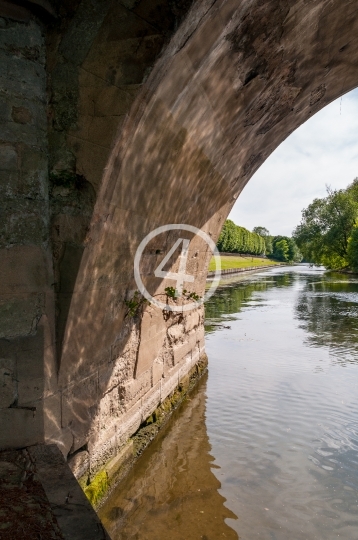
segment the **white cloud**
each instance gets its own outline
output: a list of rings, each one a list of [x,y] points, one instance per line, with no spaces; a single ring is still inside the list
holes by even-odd
[[[251,230],[255,226],[259,225],[267,227],[271,234],[280,234],[289,235],[301,219],[301,211],[311,203],[314,198],[326,196],[326,184],[338,189],[345,188],[358,174],[358,88],[327,106],[299,128],[277,148],[255,174],[244,189],[229,216],[234,222]]]

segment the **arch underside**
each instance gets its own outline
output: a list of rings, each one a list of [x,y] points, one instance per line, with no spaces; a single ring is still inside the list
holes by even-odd
[[[95,215],[77,279],[68,319],[59,378],[68,380],[78,370],[91,370],[94,349],[115,343],[121,331],[123,301],[127,292],[137,288],[133,280],[133,259],[138,244],[153,228],[170,223],[182,223],[197,226],[216,240],[224,221],[244,186],[269,155],[288,135],[320,109],[358,84],[358,64],[355,60],[358,43],[357,7],[352,2],[300,1],[239,2],[235,1],[214,2],[188,37],[184,23],[160,58],[137,98],[110,155],[94,211]],[[202,296],[210,255],[201,244],[196,272],[195,291]],[[169,252],[175,237],[170,234],[160,245],[162,252]],[[156,357],[163,353],[162,328],[159,324]],[[150,330],[142,329],[140,340],[154,340]],[[149,266],[153,272],[160,259],[154,252]],[[155,284],[155,293],[160,294],[169,282]],[[112,306],[112,317],[109,321],[106,306]],[[100,314],[100,320],[90,317],[91,311]],[[189,253],[190,260],[198,246],[194,246]],[[104,278],[108,286],[99,285]]]
[[[251,176],[288,135],[327,104],[358,86],[358,6],[349,0],[222,0],[195,2],[169,42],[159,37],[160,13],[148,23],[148,15],[135,13],[129,2],[110,7],[92,30],[91,42],[84,53],[71,38],[50,42],[48,56],[56,58],[61,54],[61,70],[53,59],[52,100],[55,120],[50,131],[50,169],[55,176],[68,167],[74,167],[80,186],[82,210],[77,213],[66,211],[64,186],[52,187],[52,244],[59,249],[54,254],[55,277],[60,284],[57,293],[57,372],[52,394],[61,396],[61,420],[53,412],[45,439],[58,442],[66,455],[84,448],[99,465],[130,435],[204,353],[203,330],[203,310],[166,319],[158,308],[146,308],[142,318],[131,320],[126,314],[125,300],[136,290],[132,264],[138,244],[154,228],[171,223],[182,223],[200,228],[216,241],[226,217]],[[161,237],[147,257],[143,273],[154,294],[162,295],[167,282],[151,279],[151,274],[178,237],[174,233]],[[192,290],[203,295],[210,253],[201,242],[192,242],[188,259],[196,279]],[[75,120],[67,122],[61,106],[63,68],[76,79]],[[136,28],[136,47],[133,35],[120,42],[120,32],[128,32]],[[134,26],[147,17],[145,28]],[[118,53],[126,48],[119,63]]]

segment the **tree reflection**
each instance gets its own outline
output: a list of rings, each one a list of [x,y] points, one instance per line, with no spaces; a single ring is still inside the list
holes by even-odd
[[[240,313],[243,307],[247,306],[249,302],[255,299],[254,293],[262,293],[273,287],[285,287],[290,286],[295,278],[294,274],[288,273],[259,277],[254,281],[249,281],[236,282],[221,285],[216,292],[205,305],[205,317],[206,321],[205,328],[208,333],[215,331],[220,323],[237,319],[232,315]]]
[[[238,534],[227,524],[227,520],[237,519],[236,515],[223,505],[226,500],[219,492],[221,484],[211,470],[216,467],[210,454],[211,446],[207,435],[205,419],[206,413],[206,384],[204,380],[187,402],[174,416],[157,440],[152,443],[137,463],[127,478],[114,492],[99,512],[102,521],[113,540],[178,540],[199,538],[210,540],[221,538],[232,540],[238,540]]]
[[[334,274],[329,274],[320,281],[309,281],[300,293],[295,309],[296,318],[300,321],[300,327],[307,332],[307,341],[310,346],[317,347],[328,347],[335,362],[344,365],[348,363],[358,363],[358,282],[350,278]]]

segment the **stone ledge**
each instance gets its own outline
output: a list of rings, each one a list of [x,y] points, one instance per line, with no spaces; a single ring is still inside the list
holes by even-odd
[[[39,445],[25,448],[21,450],[12,450],[0,452],[0,479],[2,487],[0,494],[2,513],[0,538],[7,539],[23,538],[26,529],[26,538],[52,538],[58,540],[111,540],[100,521],[56,445]]]
[[[97,515],[89,503],[78,483],[64,459],[62,454],[56,445],[41,445],[41,446],[28,447],[28,451],[35,464],[36,472],[41,483],[63,536],[64,540],[111,540],[104,528]]]

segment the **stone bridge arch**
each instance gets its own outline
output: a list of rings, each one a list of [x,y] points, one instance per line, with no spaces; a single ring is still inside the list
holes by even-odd
[[[46,203],[46,242],[19,238],[4,246],[8,255],[14,247],[26,256],[26,249],[35,244],[46,262],[37,292],[46,291],[46,303],[38,307],[38,325],[29,332],[36,336],[42,323],[47,322],[32,362],[38,366],[37,386],[42,391],[34,392],[35,378],[24,372],[22,381],[27,393],[16,386],[17,398],[5,407],[4,422],[14,422],[28,427],[22,444],[55,441],[70,460],[82,455],[78,475],[86,470],[90,459],[92,471],[97,471],[205,355],[202,309],[187,316],[164,317],[159,309],[147,308],[142,318],[127,318],[125,301],[137,287],[133,277],[133,255],[144,236],[161,224],[182,223],[197,226],[216,240],[227,215],[246,183],[275,148],[294,130],[331,101],[358,86],[358,7],[349,0],[219,0],[176,3],[171,11],[166,4],[137,2],[84,1],[56,9],[64,11],[61,22],[46,11],[48,3],[38,2],[34,19],[29,1],[25,13],[5,14],[7,37],[18,28],[26,29],[29,41],[37,31],[38,46],[48,61],[30,55],[28,43],[5,51],[14,64],[20,54],[24,65],[39,64],[42,97],[49,96],[49,124],[40,152],[48,158],[49,194]],[[198,242],[189,253],[197,294],[203,294],[210,253]],[[14,349],[18,366],[27,350],[21,347],[28,334],[4,333],[3,358],[12,358]],[[143,273],[149,275],[174,242],[175,234],[160,239],[148,255]],[[43,131],[43,122],[26,121],[28,107],[18,105],[13,113],[22,125]],[[3,446],[20,446],[21,436],[4,435]],[[165,284],[151,281],[155,294],[162,294]],[[36,408],[36,420],[23,416],[29,407]]]

